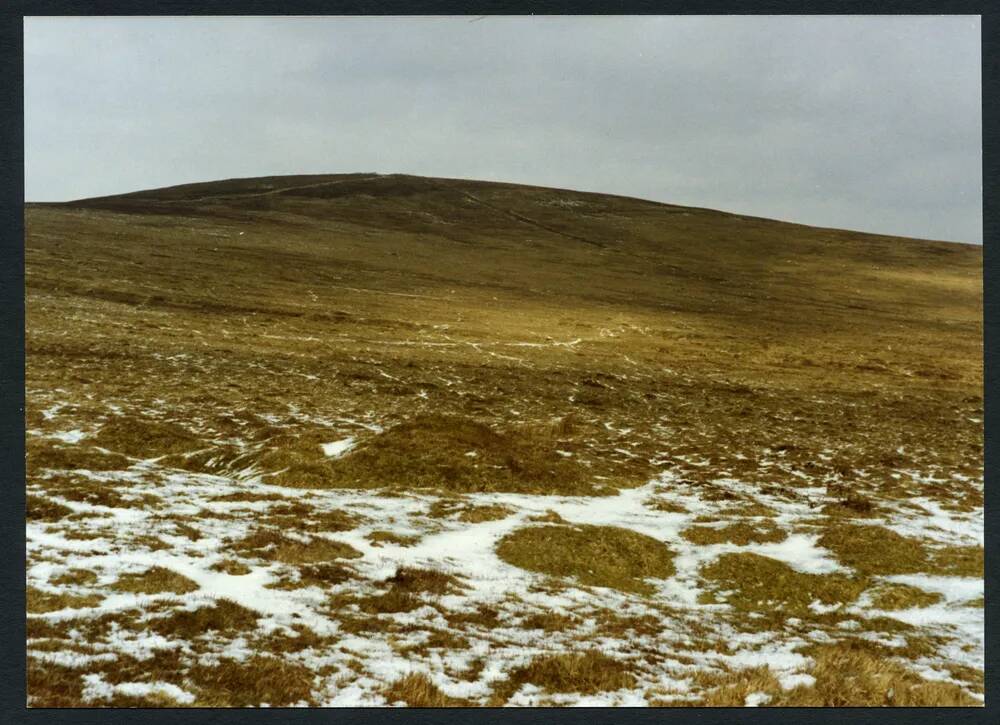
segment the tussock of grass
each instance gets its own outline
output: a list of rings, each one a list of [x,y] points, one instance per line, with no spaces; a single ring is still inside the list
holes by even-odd
[[[699,545],[708,545],[726,543],[741,545],[756,543],[781,542],[788,537],[788,532],[773,525],[763,524],[752,525],[742,522],[738,522],[721,528],[702,526],[691,527],[683,531],[681,535],[687,540]]]
[[[443,613],[449,624],[452,628],[480,627],[489,630],[496,626],[500,620],[500,615],[498,611],[486,604],[482,604],[472,611],[450,611]]]
[[[787,691],[782,689],[776,677],[766,666],[726,673],[696,672],[693,678],[694,686],[708,690],[696,700],[665,703],[717,707],[742,707],[748,694],[759,692],[769,696],[767,707],[955,707],[982,706],[956,684],[925,680],[891,658],[873,653],[852,641],[811,647],[807,651],[815,663],[810,672],[816,681],[814,685],[801,685]]]
[[[393,587],[383,594],[370,597],[359,601],[359,606],[362,611],[369,614],[388,614],[412,611],[423,606],[423,602],[408,591]]]
[[[525,684],[532,684],[549,693],[572,693],[591,694],[633,687],[636,680],[627,664],[597,651],[591,650],[581,653],[570,653],[537,657],[528,664],[510,671],[508,678],[495,687],[491,705],[502,705]]]
[[[94,437],[94,443],[100,447],[115,452],[138,458],[148,458],[187,451],[200,447],[199,439],[193,434],[176,423],[159,421],[133,416],[117,416],[105,423]]]
[[[927,607],[938,603],[943,600],[943,596],[938,593],[928,592],[913,586],[902,584],[888,583],[879,586],[872,596],[872,603],[875,608],[883,610],[892,611],[918,607]]]
[[[348,544],[317,537],[307,543],[292,539],[275,530],[267,529],[257,529],[243,539],[235,543],[233,547],[235,551],[265,559],[291,564],[320,563],[339,558],[356,558],[362,556],[361,552]]]
[[[74,512],[69,507],[40,496],[28,495],[26,498],[26,518],[30,521],[56,521]]]
[[[239,576],[248,574],[253,570],[242,562],[232,559],[227,559],[214,563],[209,569],[220,572],[235,576]]]
[[[211,500],[221,502],[280,502],[289,501],[286,497],[279,494],[271,493],[247,492],[240,491],[232,493],[213,497]]]
[[[209,448],[186,453],[173,453],[164,457],[159,463],[166,467],[177,468],[196,473],[218,474],[247,467],[251,461],[246,453],[236,446],[223,444],[212,444]]]
[[[460,591],[461,586],[459,580],[455,577],[436,570],[400,567],[394,575],[387,580],[395,588],[410,592],[426,592],[439,595]]]
[[[735,518],[739,517],[756,518],[768,518],[776,516],[777,512],[774,509],[756,501],[745,502],[719,510],[718,514],[720,518]]]
[[[878,514],[878,508],[872,499],[856,491],[842,491],[838,488],[828,486],[828,491],[840,492],[837,494],[831,493],[831,495],[839,495],[838,501],[826,504],[820,512],[829,516],[849,518],[854,517],[870,517]]]
[[[543,630],[547,632],[551,632],[564,631],[574,626],[579,621],[575,618],[558,612],[538,612],[530,615],[521,620],[520,626],[524,629],[531,630]]]
[[[245,661],[226,659],[213,666],[196,665],[189,670],[189,677],[198,689],[197,707],[244,707],[265,704],[280,707],[304,702],[311,705],[315,704],[312,693],[315,677],[309,669],[287,659],[256,655]]]
[[[77,476],[70,475],[48,480],[48,489],[50,493],[56,494],[65,499],[72,501],[114,508],[142,508],[148,505],[159,505],[159,500],[155,495],[145,494],[138,496],[126,496],[105,482],[100,482]]]
[[[47,613],[69,608],[76,609],[96,607],[104,598],[97,594],[77,595],[45,592],[33,587],[28,587],[26,594],[26,607],[28,612],[39,613]]]
[[[499,504],[493,505],[475,506],[463,509],[458,517],[459,521],[467,523],[478,523],[499,520],[506,518],[512,514],[513,510],[509,507]]]
[[[354,577],[354,573],[350,568],[337,564],[320,563],[318,564],[309,564],[301,566],[299,570],[302,581],[321,586],[339,584]]]
[[[273,475],[270,480],[281,485],[316,487],[402,488],[434,488],[457,492],[496,491],[591,495],[596,490],[589,482],[588,471],[574,459],[563,458],[555,452],[554,441],[516,431],[501,433],[471,418],[453,415],[424,414],[392,427],[373,437],[340,459],[328,460],[311,448],[290,450],[283,456],[276,455],[265,462],[271,465],[284,464],[288,470]],[[471,451],[476,453],[475,458],[465,455]]]
[[[528,520],[532,522],[543,523],[562,524],[567,523],[560,514],[553,510],[549,509],[542,514],[531,515]]]
[[[950,683],[925,680],[899,663],[883,656],[874,655],[862,648],[853,648],[850,643],[816,646],[808,653],[816,663],[811,673],[816,679],[815,686],[795,688],[774,704],[804,707],[816,706],[829,707],[864,706],[931,707],[981,706],[982,704],[963,691],[961,687]]]
[[[196,583],[184,576],[164,567],[155,566],[143,572],[123,575],[112,587],[116,591],[150,594],[165,592],[180,594],[196,591],[199,587]]]
[[[29,472],[36,471],[41,469],[102,471],[127,469],[130,465],[130,460],[121,454],[105,452],[82,444],[70,446],[32,440],[27,445],[27,467]]]
[[[772,698],[765,704],[773,705],[774,696],[781,691],[780,684],[767,665],[738,671],[721,674],[705,671],[696,672],[692,680],[698,688],[708,689],[701,699],[693,703],[689,701],[670,701],[671,705],[682,704],[687,705],[696,704],[707,707],[744,707],[747,696],[753,693],[764,693]]]
[[[324,588],[353,579],[357,575],[354,571],[347,567],[337,564],[320,563],[322,564],[309,564],[298,566],[298,578],[282,577],[276,582],[268,584],[267,588],[291,590],[314,586]]]
[[[658,497],[654,497],[646,501],[646,505],[654,510],[669,513],[687,513],[687,508],[682,504],[667,498]]]
[[[186,639],[191,639],[212,632],[228,634],[251,631],[256,628],[258,617],[256,613],[230,600],[222,598],[215,601],[212,605],[200,607],[191,611],[179,610],[166,617],[150,620],[150,629],[165,636]]]
[[[396,680],[386,687],[383,693],[388,703],[393,704],[404,702],[408,707],[425,708],[460,707],[470,705],[468,701],[447,696],[423,673],[412,673]]]
[[[948,546],[934,550],[930,555],[934,565],[933,571],[947,575],[983,578],[984,574],[984,551],[983,547],[967,546]]]
[[[741,611],[768,611],[779,609],[786,613],[808,618],[812,613],[808,605],[817,600],[824,605],[847,604],[854,601],[865,588],[865,581],[834,574],[817,575],[798,572],[780,561],[752,553],[732,553],[723,555],[701,570],[701,575],[718,592],[730,592],[721,596],[726,603]],[[710,594],[703,599],[706,603],[714,600]]]
[[[60,585],[88,586],[96,583],[98,578],[96,573],[90,570],[84,569],[73,569],[56,577],[51,580],[53,584]]]
[[[418,535],[402,535],[391,531],[377,530],[369,533],[366,538],[371,542],[374,547],[386,543],[402,546],[411,546],[417,543],[421,537]]]
[[[253,647],[254,651],[276,654],[284,654],[297,653],[311,649],[316,650],[329,647],[337,641],[335,637],[322,636],[304,625],[296,624],[290,628],[296,633],[292,636],[280,631],[276,631],[265,637],[254,640]]]
[[[832,551],[841,563],[854,569],[862,575],[884,575],[914,573],[928,571],[928,553],[920,541],[905,537],[889,529],[875,525],[863,525],[836,523],[828,527],[817,544]]]
[[[655,588],[643,580],[647,578],[665,579],[674,573],[673,554],[668,547],[655,539],[623,528],[591,525],[569,526],[547,526],[522,527],[501,539],[496,548],[498,556],[506,562],[524,569],[560,577],[572,577],[582,584],[615,588],[624,591],[647,594],[652,593]]]
[[[87,705],[83,699],[83,684],[81,671],[61,665],[42,661],[33,657],[28,657],[27,666],[28,706],[38,708],[64,708],[83,707]]]
[[[597,623],[601,636],[613,637],[619,639],[625,639],[637,636],[655,636],[663,631],[664,622],[658,617],[652,615],[634,616],[623,616],[619,613],[608,610],[601,610],[596,617]]]

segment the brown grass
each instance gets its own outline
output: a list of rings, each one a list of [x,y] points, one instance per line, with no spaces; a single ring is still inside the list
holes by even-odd
[[[746,545],[752,543],[780,542],[787,538],[789,532],[767,523],[753,525],[742,522],[738,522],[721,528],[702,526],[689,527],[680,534],[687,540],[699,545],[707,545],[725,543],[730,543],[738,545]]]
[[[944,599],[939,593],[927,592],[911,585],[887,583],[882,585],[873,593],[872,602],[875,608],[888,611],[899,610],[916,607],[927,607],[938,603]]]
[[[654,587],[643,580],[648,578],[665,579],[673,574],[672,552],[661,542],[630,530],[615,527],[583,525],[577,526],[558,526],[546,525],[521,528],[501,539],[496,548],[498,556],[505,561],[521,568],[554,576],[572,578],[585,585],[610,587],[626,591],[647,594],[654,591]]]
[[[386,543],[402,546],[411,546],[417,543],[421,537],[418,535],[403,535],[391,531],[377,530],[369,533],[366,538],[376,547]]]
[[[104,598],[98,594],[76,595],[70,594],[45,592],[33,587],[28,587],[26,593],[26,610],[30,612],[39,614],[58,611],[69,608],[74,609],[89,608],[97,606]]]
[[[105,471],[110,470],[122,470],[128,468],[130,464],[129,459],[119,454],[106,452],[81,444],[70,446],[32,440],[26,444],[28,472],[43,469]]]
[[[812,613],[808,606],[816,600],[825,605],[848,604],[854,601],[866,587],[866,581],[835,574],[822,575],[801,573],[781,562],[754,553],[731,553],[723,555],[701,570],[701,575],[709,584],[710,590],[730,593],[721,595],[723,601],[741,611],[780,611],[786,615],[809,617]],[[704,602],[714,601],[714,597],[706,592]]]
[[[198,447],[199,439],[192,433],[176,423],[132,416],[117,416],[105,423],[93,438],[93,442],[100,447],[115,452],[138,458],[148,458],[186,451]]]
[[[112,589],[117,591],[148,594],[167,592],[178,594],[190,593],[199,589],[198,585],[188,578],[164,567],[155,566],[143,572],[123,575],[112,585]]]
[[[57,585],[89,586],[95,584],[98,578],[96,573],[90,570],[84,569],[72,569],[52,579],[51,583]]]
[[[591,694],[634,687],[635,678],[627,664],[594,650],[584,652],[539,656],[523,667],[516,668],[510,672],[507,680],[502,681],[495,686],[490,705],[502,705],[525,684],[532,684],[549,693],[572,693]]]
[[[57,521],[74,512],[69,507],[39,496],[28,495],[26,498],[26,518],[30,521]]]
[[[534,493],[593,494],[589,473],[574,459],[566,459],[555,453],[555,442],[516,430],[500,432],[472,418],[454,415],[422,414],[377,434],[341,458],[328,461],[316,447],[291,447],[262,462],[272,466],[281,465],[288,470],[273,475],[270,480],[281,485],[316,487],[402,488],[407,489],[431,488],[457,492],[506,491]]]
[[[252,570],[249,566],[237,560],[231,559],[227,559],[215,563],[209,569],[235,576],[239,576],[249,574]]]
[[[227,634],[251,631],[256,628],[258,617],[254,612],[228,599],[220,598],[210,605],[200,607],[191,611],[179,610],[165,617],[150,620],[150,628],[157,633],[167,636],[185,639],[190,639],[214,632],[220,634]]]
[[[386,580],[394,588],[409,592],[425,592],[440,595],[461,591],[462,585],[456,577],[436,570],[405,567],[400,567],[394,575]]]
[[[340,558],[356,558],[361,556],[361,552],[346,543],[315,537],[306,543],[290,538],[275,530],[259,528],[234,544],[233,549],[239,553],[248,554],[261,558],[291,564],[321,563]]]
[[[577,618],[556,612],[540,612],[529,615],[521,620],[520,625],[523,629],[531,630],[538,629],[548,632],[566,631],[579,623]]]
[[[925,680],[889,657],[872,654],[864,647],[855,647],[850,642],[812,647],[808,653],[816,662],[809,672],[816,680],[815,685],[802,685],[787,691],[782,689],[776,677],[766,666],[721,674],[704,671],[696,673],[693,679],[697,688],[707,690],[695,700],[656,703],[674,705],[680,704],[710,707],[742,707],[748,694],[759,692],[771,696],[766,707],[964,707],[981,705],[958,686],[948,683]]]
[[[924,572],[929,570],[928,554],[925,547],[920,541],[905,537],[889,529],[875,525],[836,524],[828,527],[817,543],[821,546],[830,549],[842,563],[854,569],[863,575],[885,575]]]
[[[396,680],[386,687],[383,693],[389,704],[402,703],[409,707],[425,708],[461,707],[471,705],[468,701],[447,696],[423,673],[412,673]]]
[[[515,512],[509,507],[502,505],[497,504],[493,505],[474,506],[463,509],[458,516],[458,520],[467,523],[478,523],[499,520],[506,518]]]
[[[312,692],[316,677],[308,668],[287,659],[256,655],[244,662],[225,658],[220,664],[211,666],[196,665],[189,670],[189,676],[198,689],[197,707],[237,707],[258,706],[265,703],[277,707],[293,705],[302,702],[311,705],[316,704]]]

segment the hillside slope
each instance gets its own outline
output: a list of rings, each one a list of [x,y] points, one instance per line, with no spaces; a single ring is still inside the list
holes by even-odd
[[[145,697],[256,705],[254,686],[274,676],[294,683],[265,702],[515,704],[570,702],[740,704],[755,688],[779,704],[884,704],[879,684],[843,696],[836,669],[889,661],[906,695],[889,704],[956,704],[981,691],[982,555],[982,256],[980,247],[832,230],[614,196],[506,184],[397,175],[351,174],[228,180],[26,208],[26,256],[30,626],[49,653],[67,645],[67,627],[89,621],[92,655],[114,650],[109,621],[141,641],[148,622],[186,643],[123,675],[95,659],[84,669],[36,653],[29,692],[35,704],[128,701],[121,682],[146,681]],[[272,655],[223,673],[195,662],[242,639]],[[218,632],[206,640],[176,609],[193,596]],[[121,596],[122,581],[151,589],[152,602]],[[110,690],[84,691],[80,673],[97,671]],[[934,574],[939,591],[913,587],[919,574]],[[742,670],[770,658],[776,672]],[[150,574],[156,564],[187,584]],[[588,669],[617,675],[604,683]]]

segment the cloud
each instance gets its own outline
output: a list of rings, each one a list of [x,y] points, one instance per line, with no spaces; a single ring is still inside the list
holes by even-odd
[[[281,173],[375,171],[503,180],[623,194],[823,225],[981,243],[981,131],[979,18],[970,16],[720,17],[636,17],[432,18],[28,18],[25,23],[25,124],[26,192],[28,200],[56,200],[115,193],[190,181]]]

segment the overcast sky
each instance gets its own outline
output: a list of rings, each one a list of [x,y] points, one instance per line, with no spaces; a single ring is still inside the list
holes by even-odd
[[[26,197],[29,201],[67,200],[195,181],[258,175],[368,171],[498,180],[621,194],[813,224],[911,236],[981,243],[980,23],[977,17],[757,17],[323,18],[32,18],[25,21],[25,141]]]

